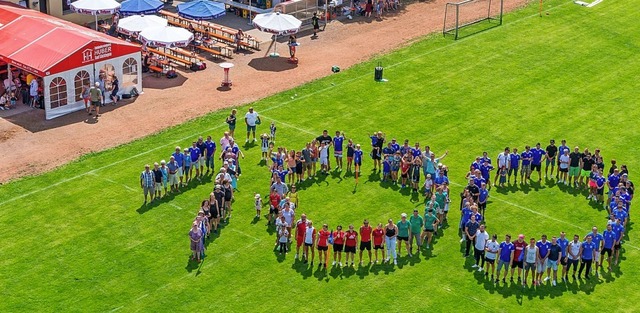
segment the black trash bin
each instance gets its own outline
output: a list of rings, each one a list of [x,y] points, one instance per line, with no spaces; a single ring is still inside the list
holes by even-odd
[[[375,67],[374,74],[374,80],[377,81],[381,81],[383,78],[383,68],[380,63],[379,63],[377,67]]]

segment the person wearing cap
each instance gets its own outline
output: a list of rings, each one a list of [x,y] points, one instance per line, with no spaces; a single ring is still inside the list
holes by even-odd
[[[183,184],[184,164],[184,156],[180,147],[176,145],[175,151],[172,155],[174,158],[178,167],[177,170],[176,174],[179,179],[179,184],[176,189],[176,191],[179,191],[179,186],[180,188]]]
[[[491,274],[490,278],[492,282],[494,279],[495,266],[495,262],[500,245],[497,242],[497,234],[493,234],[491,237],[491,240],[487,241],[485,248],[485,265],[486,263],[485,277],[488,278],[490,272]],[[490,269],[491,267],[491,273]]]
[[[511,268],[510,281],[513,282],[513,277],[515,269],[518,268],[518,282],[522,281],[521,280],[521,275],[523,268],[524,262],[523,264],[524,256],[524,250],[527,244],[524,240],[525,236],[519,233],[517,241],[513,242],[514,248],[514,253],[512,261]]]
[[[558,179],[558,184],[562,184],[563,182],[566,186],[567,185],[569,184],[568,177],[570,158],[569,151],[570,150],[566,149],[560,151],[560,155],[558,157],[558,171],[559,175],[557,175]]]
[[[497,273],[495,283],[498,284],[501,270],[504,265],[505,271],[502,280],[503,284],[506,284],[506,278],[508,270],[511,266],[514,259],[514,255],[515,247],[513,243],[511,243],[511,238],[510,234],[505,234],[505,240],[499,246],[498,253],[499,257],[497,269]]]
[[[190,260],[197,260],[198,264],[201,260],[201,255],[203,251],[204,247],[202,241],[204,235],[202,231],[200,230],[198,222],[194,222],[190,231],[189,230],[190,243],[190,247],[193,254]]]
[[[413,248],[414,238],[416,245],[418,254],[422,245],[422,238],[420,233],[424,224],[423,219],[420,215],[417,209],[413,209],[413,214],[409,218],[410,227],[409,248],[409,253],[412,254],[413,252]]]
[[[179,185],[178,176],[179,166],[173,155],[171,155],[169,161],[166,165],[168,170],[168,183],[170,187],[170,191],[173,192],[178,192],[179,190],[178,183]]]
[[[100,84],[99,82],[95,82],[94,86],[89,90],[90,95],[91,107],[95,108],[96,113],[96,117],[100,116],[99,115],[99,109],[102,104],[104,100],[102,93],[100,90]],[[90,107],[88,115],[92,115],[91,114],[92,109]]]
[[[260,118],[257,112],[255,112],[253,107],[250,107],[248,111],[245,115],[245,123],[247,127],[246,141],[244,142],[248,143],[249,142],[250,134],[254,135],[253,136],[252,142],[255,142],[256,138],[255,135],[256,129],[256,125],[260,123]]]
[[[546,148],[545,151],[545,179],[548,177],[552,177],[553,175],[556,161],[556,157],[558,153],[558,148],[555,144],[555,140],[551,138],[550,143]],[[551,176],[548,176],[548,170],[550,164],[551,166]],[[557,173],[556,175],[556,180],[557,178]]]
[[[146,204],[148,195],[150,195],[152,201],[153,201],[155,197],[155,193],[154,186],[155,188],[154,177],[154,173],[150,171],[150,167],[148,164],[144,166],[144,172],[143,170],[140,176],[140,185],[143,190],[144,197],[145,199],[144,204]]]
[[[183,153],[184,167],[183,166],[184,185],[188,184],[190,181],[191,176],[190,175],[192,162],[191,164],[191,158],[189,150],[189,148],[185,148]]]
[[[361,266],[363,265],[362,258],[363,251],[366,250],[368,251],[369,259],[369,264],[372,263],[371,243],[371,239],[373,228],[369,224],[369,220],[365,219],[362,226],[360,228],[360,240],[359,263]]]
[[[411,226],[410,222],[407,219],[407,214],[402,212],[401,216],[401,220],[397,222],[396,226],[398,231],[397,234],[397,240],[399,241],[398,245],[398,249],[401,250],[403,240],[405,243],[405,247],[409,257],[411,257],[411,251],[409,243],[409,238]],[[398,251],[397,255],[400,256],[400,254]]]
[[[153,200],[152,201],[156,199],[160,199],[162,196],[162,191],[163,183],[162,185],[163,179],[163,174],[159,167],[159,163],[155,162],[154,167],[152,171],[154,175],[154,184],[155,196]]]
[[[423,243],[426,236],[426,249],[430,249],[430,247],[433,237],[434,233],[437,231],[437,227],[440,222],[441,221],[437,218],[435,210],[433,208],[429,208],[424,216],[424,227],[422,235],[422,241]]]

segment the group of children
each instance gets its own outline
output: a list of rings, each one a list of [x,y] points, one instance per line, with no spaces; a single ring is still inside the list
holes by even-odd
[[[5,92],[4,95],[0,96],[0,110],[9,110],[15,108],[16,108],[17,101],[18,99],[15,93],[16,92]]]

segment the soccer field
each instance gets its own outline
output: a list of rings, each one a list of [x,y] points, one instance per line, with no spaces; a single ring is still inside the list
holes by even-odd
[[[408,259],[403,250],[398,266],[382,265],[322,270],[294,261],[292,253],[283,258],[274,253],[274,232],[265,226],[266,220],[254,221],[253,193],[268,194],[268,169],[260,163],[260,146],[244,146],[243,170],[230,223],[208,244],[207,257],[200,265],[190,261],[188,230],[201,202],[213,188],[210,178],[160,202],[145,207],[138,179],[144,165],[168,158],[176,145],[186,147],[201,134],[218,140],[227,126],[223,122],[228,110],[217,112],[126,145],[84,157],[55,171],[0,186],[0,312],[40,311],[45,312],[143,311],[150,312],[215,310],[223,312],[326,311],[448,312],[452,311],[511,312],[522,309],[549,312],[637,311],[640,245],[635,234],[633,219],[627,229],[620,265],[596,278],[525,289],[516,284],[495,285],[471,268],[471,260],[463,258],[456,228],[459,218],[456,208],[466,172],[474,157],[487,150],[493,159],[505,146],[518,147],[567,139],[568,145],[601,149],[608,167],[612,157],[630,168],[630,179],[636,182],[640,128],[635,122],[640,116],[635,104],[640,97],[637,86],[639,62],[637,28],[640,0],[606,1],[592,8],[583,8],[568,1],[545,0],[546,16],[539,18],[537,3],[505,16],[505,25],[456,41],[434,35],[405,48],[331,76],[239,108],[242,115],[251,104],[262,117],[258,132],[268,132],[268,123],[274,120],[278,128],[277,144],[296,150],[326,129],[332,134],[338,129],[368,150],[370,133],[380,130],[387,136],[431,146],[438,156],[448,150],[444,163],[449,166],[452,191],[451,226],[440,231],[431,250]],[[544,180],[529,187],[492,188],[486,215],[488,230],[502,241],[505,233],[531,235],[586,234],[594,224],[602,230],[607,222],[605,210],[589,204],[585,194]],[[325,222],[334,230],[337,224],[359,226],[365,217],[375,224],[424,206],[422,198],[380,182],[380,174],[372,172],[372,161],[366,156],[358,186],[351,176],[336,173],[301,184],[299,213],[306,213],[318,229]],[[385,67],[386,84],[373,82],[373,68],[379,60]]]

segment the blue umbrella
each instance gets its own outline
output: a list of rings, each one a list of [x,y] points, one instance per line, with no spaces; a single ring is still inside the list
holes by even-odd
[[[204,0],[197,0],[195,1],[182,3],[177,5],[178,14],[182,17],[197,20],[205,20],[214,19],[225,15],[225,5],[222,3]]]
[[[158,0],[126,0],[121,3],[120,13],[125,16],[129,15],[152,14],[156,13],[164,7],[164,3]]]

